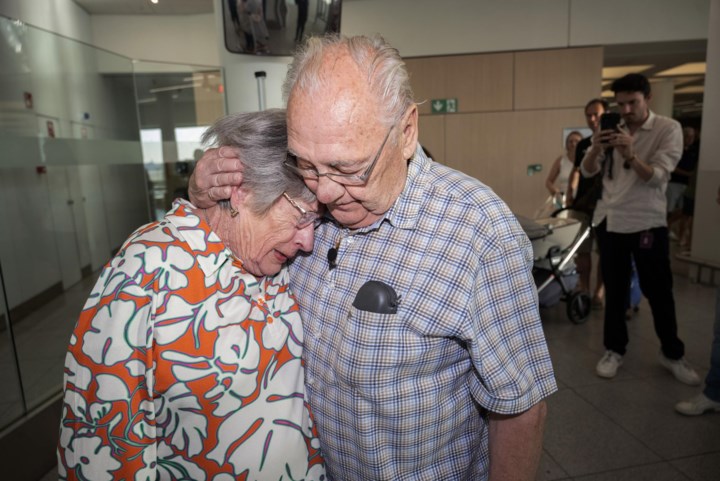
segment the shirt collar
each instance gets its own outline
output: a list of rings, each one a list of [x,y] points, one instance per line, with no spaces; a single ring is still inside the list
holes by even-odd
[[[656,115],[653,111],[649,110],[648,111],[648,117],[645,122],[641,125],[640,129],[645,130],[651,130],[654,126],[656,119]]]
[[[414,155],[408,163],[408,171],[404,189],[389,211],[386,213],[385,218],[394,226],[401,229],[414,229],[418,222],[423,202],[427,188],[427,183],[429,178],[426,174],[429,170],[433,161],[426,156],[419,142]]]
[[[198,262],[198,265],[203,272],[206,278],[214,275],[225,263],[235,258],[232,253],[212,230],[206,221],[199,214],[200,210],[185,199],[176,199],[173,204],[173,209],[165,215],[165,220],[169,222],[181,233],[183,238],[190,248]]]

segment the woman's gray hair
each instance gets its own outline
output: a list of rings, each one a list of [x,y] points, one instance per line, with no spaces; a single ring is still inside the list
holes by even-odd
[[[201,140],[204,145],[219,147],[226,146],[236,148],[243,168],[242,188],[249,194],[248,206],[257,215],[265,215],[285,191],[291,198],[311,203],[317,198],[306,186],[301,178],[287,168],[284,164],[287,158],[287,140],[286,111],[282,109],[269,109],[264,111],[232,114],[217,120],[203,135]],[[228,208],[230,204],[226,201],[219,204],[224,207]]]
[[[375,94],[382,111],[380,120],[387,125],[398,123],[409,107],[415,103],[406,66],[397,49],[388,44],[381,35],[348,37],[340,35],[328,35],[323,37],[312,37],[298,49],[290,66],[283,88],[283,95],[286,103],[289,99],[292,91],[297,88],[310,92],[322,92],[322,82],[320,71],[325,53],[335,49],[346,49],[359,67],[364,72],[371,91]]]

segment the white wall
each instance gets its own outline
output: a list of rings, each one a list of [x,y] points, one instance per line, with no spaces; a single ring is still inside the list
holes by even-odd
[[[551,48],[567,46],[568,1],[506,0],[501,2],[490,0],[364,0],[344,2],[341,23],[341,31],[348,35],[380,33],[405,56],[417,56]]]
[[[572,18],[571,45],[604,45],[698,39],[708,38],[708,16],[710,0],[582,0],[571,0]]]
[[[546,0],[442,0],[365,0],[343,2],[341,30],[347,35],[381,33],[405,56],[418,56],[463,53],[538,49],[577,46],[587,46],[706,38],[709,0]]]
[[[181,15],[167,16],[145,15],[95,15],[91,17],[93,44],[97,46],[134,59],[187,64],[216,66],[220,65],[217,45],[215,19],[213,14]]]

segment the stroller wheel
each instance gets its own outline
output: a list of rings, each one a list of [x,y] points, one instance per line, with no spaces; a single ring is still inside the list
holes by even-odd
[[[571,294],[567,300],[567,315],[571,322],[575,324],[582,324],[588,319],[591,309],[591,300],[589,294],[582,292],[576,292]]]

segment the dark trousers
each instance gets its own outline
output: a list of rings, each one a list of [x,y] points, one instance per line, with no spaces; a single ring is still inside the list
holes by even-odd
[[[625,312],[631,277],[631,258],[635,260],[641,291],[648,300],[650,305],[656,334],[660,340],[663,354],[670,359],[678,359],[684,356],[684,345],[677,335],[677,323],[672,289],[673,279],[670,266],[668,230],[666,227],[655,228],[645,231],[627,234],[608,232],[606,223],[604,220],[596,229],[597,237],[601,253],[600,262],[605,286],[606,298],[604,328],[604,343],[606,348],[624,356],[628,340]]]
[[[703,393],[709,398],[720,403],[720,287],[718,287],[717,292],[713,338],[711,350],[711,358],[710,369],[705,380],[706,385]]]

